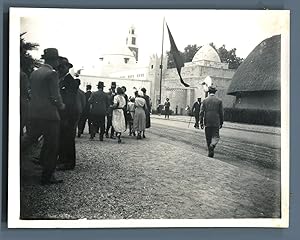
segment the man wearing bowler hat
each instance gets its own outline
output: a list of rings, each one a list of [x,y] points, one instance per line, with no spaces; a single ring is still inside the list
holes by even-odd
[[[31,93],[31,99],[29,109],[29,114],[32,125],[33,126],[29,134],[22,139],[21,144],[22,151],[23,151],[38,139],[42,134],[44,139],[40,157],[40,162],[43,169],[42,171],[41,184],[46,185],[59,183],[63,182],[54,177],[54,172],[56,168],[59,142],[60,116],[58,110],[63,110],[65,106],[59,91],[59,80],[58,73],[54,70],[59,64],[59,57],[58,50],[54,48],[49,48],[44,50],[42,57],[45,61],[43,65],[32,73],[30,77]]]
[[[213,158],[214,154],[214,150],[219,140],[219,129],[221,129],[223,124],[223,105],[221,100],[215,96],[215,94],[217,90],[214,86],[210,86],[208,89],[209,94],[207,98],[203,100],[200,111],[200,123],[201,129],[203,129],[205,125],[205,133],[208,150],[208,156]]]
[[[109,130],[111,127],[111,131],[110,138],[115,139],[114,133],[114,129],[112,125],[112,121],[113,105],[114,96],[116,95],[116,82],[112,82],[111,85],[111,87],[109,91],[108,96],[109,107],[107,111],[107,121],[106,132],[105,134],[107,139],[109,136]]]
[[[66,107],[63,111],[60,111],[61,121],[60,137],[59,154],[58,162],[59,162],[58,170],[71,170],[75,168],[76,162],[75,138],[76,134],[76,126],[79,116],[79,110],[77,102],[78,83],[72,76],[68,70],[74,66],[70,63],[66,57],[60,57],[60,63],[58,67],[58,70],[60,78],[60,84],[59,82],[61,96]]]
[[[90,137],[91,141],[95,137],[97,129],[101,128],[100,129],[99,140],[103,142],[103,136],[105,132],[105,118],[109,104],[107,95],[104,91],[103,93],[104,83],[100,81],[99,80],[97,87],[98,87],[98,91],[92,93],[90,99],[89,98],[89,103],[91,107],[90,111],[91,123],[91,133]]]

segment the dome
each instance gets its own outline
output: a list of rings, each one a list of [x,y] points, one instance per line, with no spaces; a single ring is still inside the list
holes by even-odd
[[[195,62],[204,60],[209,61],[218,62],[220,63],[221,61],[219,56],[215,49],[209,45],[204,45],[204,46],[200,48],[194,56],[192,62]]]

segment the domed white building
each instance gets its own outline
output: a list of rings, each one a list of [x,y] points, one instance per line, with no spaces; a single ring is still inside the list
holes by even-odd
[[[209,45],[205,45],[199,49],[193,58],[192,62],[196,62],[207,61],[216,62],[220,63],[221,62],[220,58],[218,54],[215,50],[214,48]]]
[[[209,45],[205,45],[198,50],[191,62],[186,63],[181,70],[181,74],[184,81],[190,85],[190,87],[184,87],[181,83],[176,68],[171,69],[167,69],[167,59],[165,55],[163,62],[161,97],[162,104],[169,97],[171,104],[171,109],[174,110],[178,105],[178,113],[184,113],[183,109],[189,104],[190,108],[195,101],[200,96],[203,100],[206,96],[205,88],[202,84],[209,79],[209,84],[214,84],[218,89],[217,94],[223,101],[225,107],[232,107],[235,98],[226,94],[227,90],[235,71],[228,68],[228,63],[222,63],[218,54],[214,48]],[[133,94],[134,89],[139,89],[143,87],[147,88],[147,94],[151,97],[154,109],[159,104],[160,92],[160,82],[161,70],[160,66],[161,62],[160,58],[156,55],[151,56],[148,66],[141,66],[138,62],[138,50],[136,32],[134,26],[131,26],[129,30],[125,45],[108,49],[103,55],[99,57],[99,65],[90,71],[83,70],[80,76],[82,84],[80,88],[84,89],[87,84],[92,84],[93,90],[99,80],[104,82],[107,90],[112,82],[116,82],[118,86],[126,86],[129,96]]]
[[[199,96],[203,100],[206,96],[205,88],[207,89],[204,84],[209,79],[209,84],[212,84],[216,86],[218,90],[216,94],[219,97],[223,100],[224,107],[230,107],[233,105],[234,97],[226,95],[227,89],[236,70],[228,69],[228,63],[222,63],[218,54],[214,48],[209,45],[205,45],[200,48],[194,56],[191,62],[185,63],[184,67],[181,70],[181,75],[184,81],[190,85],[188,88],[183,86],[180,81],[176,68],[170,69],[164,68],[162,83],[162,102],[164,102],[165,98],[169,98],[171,103],[171,109],[175,110],[176,106],[178,106],[179,112],[183,112],[187,105],[191,107]],[[159,77],[155,72],[150,69],[149,76],[155,78],[154,85],[156,86],[154,99],[158,100],[159,96]],[[155,68],[159,68],[158,64]]]

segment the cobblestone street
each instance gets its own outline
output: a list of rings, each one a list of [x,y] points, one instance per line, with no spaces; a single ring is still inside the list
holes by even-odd
[[[216,150],[215,158],[208,158],[205,146],[204,132],[193,128],[187,128],[186,124],[174,121],[170,127],[171,121],[152,118],[152,126],[146,134],[146,139],[138,140],[125,133],[121,145],[115,139],[104,139],[104,143],[97,140],[90,141],[87,133],[76,139],[77,164],[74,171],[56,172],[57,177],[64,179],[64,184],[45,187],[38,185],[39,167],[32,163],[33,157],[38,155],[37,149],[27,154],[22,163],[22,167],[24,174],[21,188],[22,202],[22,217],[26,219],[79,219],[83,218],[92,219],[165,219],[236,218],[268,218],[280,217],[280,148],[274,147],[272,143],[261,145],[229,137],[225,134],[228,129],[221,129],[221,141]]]

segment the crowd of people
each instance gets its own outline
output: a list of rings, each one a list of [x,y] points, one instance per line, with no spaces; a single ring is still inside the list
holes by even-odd
[[[103,142],[104,136],[107,138],[117,139],[117,143],[121,143],[121,135],[129,128],[129,136],[135,136],[139,140],[146,137],[145,130],[150,127],[151,99],[146,93],[145,87],[139,91],[135,91],[135,96],[129,98],[126,94],[126,87],[117,87],[116,82],[112,82],[108,93],[104,92],[104,83],[100,81],[97,85],[98,91],[91,92],[92,85],[86,85],[86,93],[79,89],[80,83],[80,79],[74,77],[68,72],[73,66],[66,57],[59,56],[57,48],[49,48],[44,50],[42,57],[44,63],[38,69],[33,71],[29,77],[23,72],[20,73],[21,109],[21,152],[24,153],[29,147],[42,138],[43,142],[39,159],[39,163],[42,167],[41,185],[45,185],[61,183],[63,180],[56,179],[54,175],[55,170],[74,170],[76,162],[75,138],[82,136],[87,120],[90,137],[90,141],[94,139],[97,133],[99,133],[99,140]],[[22,132],[26,126],[26,133]]]

